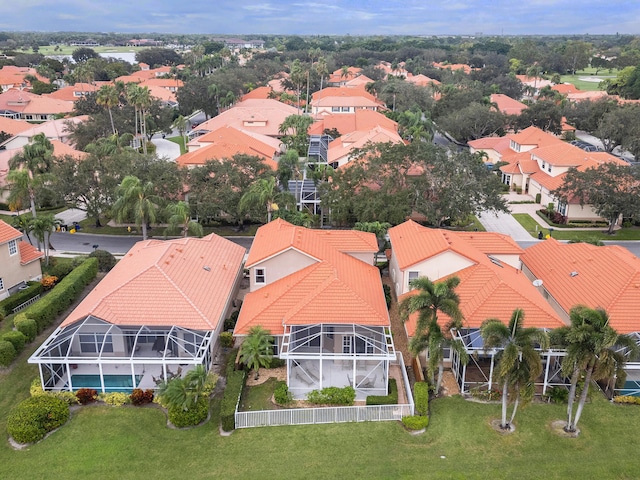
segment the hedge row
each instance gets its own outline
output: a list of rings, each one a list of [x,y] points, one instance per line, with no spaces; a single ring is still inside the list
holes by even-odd
[[[307,400],[311,403],[322,405],[345,405],[349,406],[354,404],[356,393],[354,387],[349,386],[341,388],[339,387],[326,387],[320,390],[313,390],[307,394]]]
[[[389,381],[389,394],[385,396],[375,396],[371,395],[366,397],[366,405],[394,405],[398,404],[398,392],[396,380],[392,378]]]
[[[613,397],[613,403],[630,404],[636,404],[640,405],[640,397],[630,396],[617,396]]]
[[[9,331],[0,337],[0,366],[8,366],[15,358],[24,349],[27,339],[25,335],[19,331]]]
[[[417,415],[426,416],[428,415],[429,389],[428,384],[424,382],[416,382],[414,387],[415,410]]]
[[[7,316],[11,314],[15,308],[31,299],[32,298],[42,293],[43,287],[40,282],[28,282],[28,288],[21,290],[1,301],[0,302],[0,315]]]
[[[25,315],[36,322],[38,334],[46,328],[56,319],[58,315],[68,308],[89,283],[95,278],[98,272],[98,260],[94,258],[88,258],[71,272],[50,291],[47,295],[24,311]]]
[[[221,405],[221,409],[220,413],[222,429],[228,432],[235,429],[235,410],[244,385],[246,376],[243,370],[227,372],[226,385]]]

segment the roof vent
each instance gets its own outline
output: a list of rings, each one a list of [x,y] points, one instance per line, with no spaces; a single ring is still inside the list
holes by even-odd
[[[543,285],[543,280],[541,279],[536,279],[532,282],[534,287],[539,287]]]
[[[578,272],[576,271],[572,271],[570,274],[571,277],[574,277],[578,275]]]
[[[208,272],[212,271],[211,270],[211,267],[207,266],[203,266],[203,269]]]

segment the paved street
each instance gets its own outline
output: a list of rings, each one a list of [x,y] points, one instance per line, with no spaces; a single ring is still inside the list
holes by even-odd
[[[51,238],[51,242],[54,248],[53,254],[80,253],[89,253],[94,250],[93,246],[97,244],[99,249],[108,251],[112,253],[121,255],[126,253],[135,243],[142,240],[141,236],[132,235],[130,236],[100,235],[77,233],[72,234],[67,232],[55,232]],[[236,237],[226,237],[230,240],[246,248],[248,252],[254,237],[238,236]]]

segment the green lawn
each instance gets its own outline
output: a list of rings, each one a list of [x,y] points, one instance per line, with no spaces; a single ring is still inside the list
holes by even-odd
[[[594,239],[603,240],[616,240],[620,241],[629,240],[640,240],[640,228],[635,227],[625,228],[616,231],[613,235],[609,235],[603,230],[586,230],[566,229],[560,230],[555,228],[551,235],[555,238],[561,240],[575,240],[586,241]],[[524,213],[517,213],[512,215],[533,237],[537,238],[538,231],[542,230],[545,236],[549,233],[548,229],[542,227],[531,215]],[[538,228],[536,231],[536,225]]]
[[[251,387],[245,386],[241,397],[240,410],[245,411],[268,410],[273,410],[278,408],[271,401],[278,379],[272,377],[262,384]],[[262,371],[261,376],[268,376],[269,372],[265,369],[261,369]],[[254,373],[250,371],[249,375],[254,375]]]
[[[591,77],[595,77],[596,68],[588,68],[576,72],[576,75],[565,75],[561,76],[561,81],[574,84],[579,90],[590,91],[600,90],[599,86],[599,82],[592,82],[581,80],[579,78]],[[598,72],[597,78],[603,79],[610,78],[615,78],[618,72],[615,68],[610,74],[609,69],[600,69]]]
[[[578,439],[561,438],[550,431],[549,422],[564,417],[564,406],[536,404],[520,411],[516,420],[517,431],[504,437],[489,426],[490,420],[499,416],[499,406],[467,402],[458,397],[435,400],[431,406],[431,421],[426,433],[420,436],[411,436],[396,422],[260,428],[237,431],[230,437],[220,437],[218,430],[219,403],[214,400],[212,420],[204,426],[191,430],[167,429],[164,413],[152,408],[90,406],[74,413],[69,423],[42,442],[23,451],[13,451],[6,441],[0,442],[0,462],[3,478],[20,479],[47,478],[110,478],[115,467],[119,479],[153,478],[157,479],[192,478],[210,478],[214,475],[223,478],[449,478],[479,479],[625,478],[637,478],[637,430],[640,426],[640,407],[612,405],[594,393],[594,404],[587,405],[581,422],[582,434]],[[4,431],[8,409],[27,395],[29,382],[37,372],[35,367],[26,365],[24,357],[11,374],[0,376],[0,430]]]
[[[180,152],[181,154],[185,154],[187,152],[185,144],[185,140],[184,136],[177,136],[175,137],[167,137],[166,140],[168,140],[177,144],[180,146]]]

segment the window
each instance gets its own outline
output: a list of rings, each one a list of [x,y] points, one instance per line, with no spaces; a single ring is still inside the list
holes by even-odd
[[[553,170],[552,169],[551,165],[548,165],[548,171],[549,173]]]
[[[343,354],[350,354],[352,353],[352,349],[353,337],[351,336],[344,336],[343,339]]]
[[[0,276],[0,291],[4,290],[3,280]]]
[[[411,281],[418,278],[419,276],[419,272],[415,271],[409,271],[408,274],[409,281]]]
[[[559,202],[557,209],[558,213],[565,216],[567,215],[567,211],[568,207],[567,203],[561,202]]]
[[[17,241],[15,240],[10,240],[8,244],[9,250],[9,254],[12,256],[16,254],[18,250],[17,247]]]
[[[79,334],[80,349],[82,353],[99,353],[101,348],[103,353],[113,353],[113,348],[112,339],[111,335],[107,335],[105,340],[105,334]],[[104,347],[102,346],[104,341]]]
[[[275,357],[279,356],[278,355],[278,340],[275,338],[274,337],[272,344],[272,355]]]
[[[259,268],[255,269],[255,283],[258,284],[262,284],[266,283],[266,278],[265,269],[262,268],[258,269]]]
[[[342,112],[348,112],[350,111],[350,107],[342,107]]]
[[[543,160],[542,165],[542,169],[545,169],[546,164]]]
[[[340,107],[332,107],[331,110],[333,112],[340,112]]]

